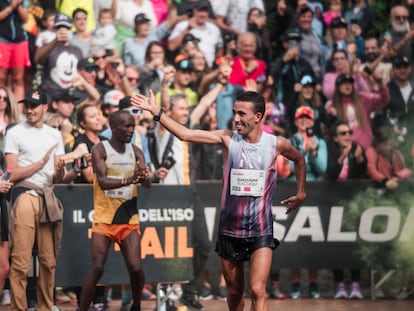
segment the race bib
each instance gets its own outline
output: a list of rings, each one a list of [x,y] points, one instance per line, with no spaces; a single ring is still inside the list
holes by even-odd
[[[231,171],[230,188],[231,186],[230,194],[238,196],[254,196],[256,197],[263,196],[264,192],[266,172],[263,170],[258,170],[236,169],[232,168]]]
[[[133,186],[135,185],[132,184],[118,188],[113,189],[105,190],[105,195],[110,198],[119,199],[123,199],[128,200],[132,199],[133,195],[132,196]],[[107,176],[109,177],[113,177],[113,176]],[[115,178],[120,178],[118,177],[114,177]]]

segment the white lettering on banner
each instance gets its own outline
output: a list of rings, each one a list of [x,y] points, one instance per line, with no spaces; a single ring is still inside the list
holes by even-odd
[[[85,223],[86,221],[87,220],[83,217],[82,210],[73,210],[73,222],[76,223]]]
[[[166,209],[142,209],[138,210],[140,222],[162,222],[183,221],[192,221],[194,217],[194,211],[190,208],[182,209],[184,208],[170,208]]]
[[[403,242],[407,242],[412,241],[412,240],[414,236],[414,208],[411,208],[406,218],[405,223],[401,231],[400,237],[400,241]]]
[[[395,238],[399,232],[399,228],[401,219],[401,215],[399,210],[395,208],[389,207],[374,207],[366,210],[362,213],[359,229],[359,234],[361,239],[366,241],[373,242],[384,242],[389,241]],[[384,216],[388,219],[386,228],[384,232],[378,233],[373,233],[372,228],[375,218],[379,216]]]
[[[338,206],[332,206],[330,212],[327,234],[326,240],[323,236],[322,241],[331,242],[354,242],[359,238],[368,242],[386,242],[398,237],[399,227],[402,227],[399,241],[404,242],[409,242],[413,240],[414,236],[414,207],[410,208],[409,212],[406,218],[402,221],[400,211],[396,207],[373,207],[365,209],[360,216],[360,220],[358,228],[358,232],[350,231],[342,231],[343,215],[344,207]],[[319,208],[315,207],[301,207],[297,213],[306,208],[305,214],[300,215],[300,221],[296,221],[297,215],[296,215],[292,225],[288,227],[280,223],[287,220],[289,216],[285,214],[286,207],[280,206],[272,206],[274,221],[273,227],[274,231],[274,237],[281,241],[290,242],[296,242],[300,236],[310,236],[314,242],[316,236],[319,240],[323,232],[320,225],[321,223]],[[374,223],[377,217],[387,217],[387,225],[383,232],[372,232]],[[300,225],[306,224],[306,217],[309,217],[309,226],[304,230]],[[313,223],[315,229],[311,228]],[[291,233],[292,229],[296,232]],[[299,225],[299,229],[295,226]],[[312,229],[315,232],[311,233]]]
[[[272,206],[273,220],[274,218],[273,224],[274,238],[279,239],[277,240],[282,241],[286,233],[286,227],[280,224],[275,220],[284,221],[288,219],[288,214],[286,214],[286,207],[278,207]]]
[[[293,242],[298,240],[299,236],[310,236],[313,242],[323,242],[325,239],[320,215],[318,207],[301,207],[298,211],[292,223],[286,236],[285,237],[284,241],[289,242]]]
[[[337,241],[345,242],[349,242],[356,241],[357,236],[357,232],[342,232],[341,229],[342,224],[343,220],[343,214],[344,208],[342,207],[337,207],[333,206],[335,207],[331,207],[331,211],[329,221],[330,219],[329,224],[327,236],[327,242],[332,241],[339,242]]]

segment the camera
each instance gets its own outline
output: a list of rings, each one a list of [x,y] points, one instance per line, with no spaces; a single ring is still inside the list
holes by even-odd
[[[313,127],[310,127],[306,128],[306,134],[309,138],[310,137],[314,136],[314,129]]]
[[[110,62],[111,67],[114,69],[116,69],[119,65],[119,63],[117,62]]]
[[[168,156],[164,161],[162,165],[162,167],[166,167],[164,168],[169,169],[174,166],[176,162],[174,158],[172,156]]]
[[[193,16],[193,10],[192,9],[188,9],[187,11],[186,9],[186,15],[189,17],[187,18],[192,18]]]
[[[295,40],[289,40],[288,43],[289,43],[289,47],[290,49],[295,48],[296,48],[297,45],[297,41]]]
[[[88,162],[86,156],[82,156],[80,160],[80,169],[84,169],[88,167]]]

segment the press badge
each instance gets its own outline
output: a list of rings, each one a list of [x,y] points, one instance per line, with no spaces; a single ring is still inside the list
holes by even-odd
[[[233,169],[231,169],[230,188],[231,186],[230,194],[238,196],[254,196],[256,197],[263,196],[265,187],[265,182],[266,172],[263,170]]]
[[[129,200],[132,199],[133,195],[132,196],[133,186],[135,185],[131,184],[129,185],[118,188],[113,189],[105,190],[105,195],[110,198],[119,199]],[[107,176],[109,177],[113,177],[113,176]],[[115,178],[120,178],[118,177],[114,177]]]

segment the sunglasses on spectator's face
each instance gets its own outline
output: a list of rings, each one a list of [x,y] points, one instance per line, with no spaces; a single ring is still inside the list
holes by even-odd
[[[0,96],[0,101],[7,101],[8,99],[8,97],[6,96]]]
[[[132,77],[127,77],[128,81],[131,82],[137,82],[139,79],[140,78]]]
[[[340,136],[351,135],[353,134],[353,130],[346,130],[348,131],[343,131],[337,132],[337,135]]]
[[[85,20],[88,18],[84,15],[78,15],[80,16],[75,16],[75,20]]]
[[[395,15],[394,18],[396,20],[400,20],[404,21],[408,20],[408,16],[406,15]]]
[[[106,56],[104,55],[100,56],[94,56],[93,59],[95,61],[102,59],[105,59]]]

